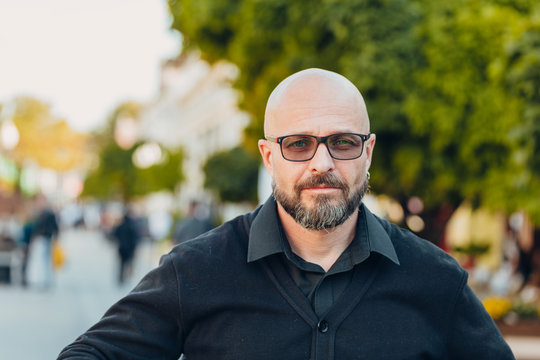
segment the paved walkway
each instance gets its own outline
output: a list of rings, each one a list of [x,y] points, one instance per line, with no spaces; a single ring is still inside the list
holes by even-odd
[[[517,359],[518,360],[540,360],[540,337],[524,337],[510,336],[506,338],[508,343],[512,349]]]
[[[91,232],[83,230],[69,230],[62,234],[60,240],[66,252],[67,261],[63,269],[56,273],[56,285],[50,291],[6,285],[0,286],[0,359],[17,359],[26,360],[55,359],[62,348],[95,323],[112,304],[128,292],[148,270],[156,266],[159,258],[157,250],[148,244],[140,246],[133,276],[122,288],[117,285],[117,261],[115,248],[98,232]]]
[[[16,286],[0,285],[0,359],[21,360],[46,360],[55,359],[61,349],[97,321],[110,306],[128,292],[146,272],[157,265],[159,254],[167,249],[159,250],[147,244],[139,249],[134,275],[128,284],[119,288],[116,283],[117,262],[115,248],[97,232],[90,232],[82,230],[70,230],[62,234],[61,241],[66,251],[67,261],[63,269],[56,274],[56,285],[54,289],[47,291],[29,288],[25,289]],[[540,360],[540,338],[511,337],[507,339],[518,360]]]

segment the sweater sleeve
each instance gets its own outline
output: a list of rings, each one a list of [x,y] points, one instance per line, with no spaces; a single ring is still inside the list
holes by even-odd
[[[487,360],[515,360],[514,356],[491,317],[487,312],[481,302],[466,283],[468,278],[465,273],[461,288],[457,296],[453,311],[450,317],[451,321],[449,333],[448,348],[448,359],[453,360],[464,359]]]
[[[57,359],[178,359],[182,352],[183,336],[179,316],[179,301],[177,275],[169,254],[162,258],[158,267],[146,275],[136,287],[126,296],[113,305],[105,314],[100,321],[69,345],[62,350]]]

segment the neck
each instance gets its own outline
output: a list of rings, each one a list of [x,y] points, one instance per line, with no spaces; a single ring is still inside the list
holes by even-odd
[[[306,261],[319,265],[327,272],[352,241],[355,235],[358,212],[356,211],[342,224],[332,229],[318,230],[308,230],[299,225],[278,203],[278,213],[284,229],[285,235],[291,247],[292,251]]]

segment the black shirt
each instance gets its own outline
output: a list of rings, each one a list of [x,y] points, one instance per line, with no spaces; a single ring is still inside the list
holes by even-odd
[[[377,228],[369,228],[367,223],[363,203],[360,207],[355,236],[351,243],[327,272],[319,265],[306,261],[293,252],[285,236],[280,222],[278,221],[279,234],[274,234],[269,230],[275,227],[275,219],[279,218],[277,214],[277,206],[274,200],[273,205],[273,212],[259,214],[264,217],[263,223],[268,224],[267,236],[250,238],[248,261],[252,261],[271,255],[279,256],[283,265],[295,283],[309,300],[316,314],[322,318],[351,282],[354,267],[367,259],[373,251],[386,256],[397,264],[400,264],[391,241],[385,241],[386,236],[377,233]]]
[[[62,352],[58,359],[128,359],[133,360],[178,359],[183,352],[188,360],[287,359],[338,360],[367,359],[445,359],[506,360],[514,357],[490,316],[467,284],[467,274],[450,256],[434,245],[372,214],[363,206],[366,235],[365,260],[354,266],[352,281],[324,317],[320,318],[280,261],[284,255],[281,246],[272,252],[275,242],[268,239],[279,236],[279,223],[274,202],[271,198],[265,205],[248,214],[236,218],[194,240],[177,245],[169,254],[164,256],[159,267],[148,273],[131,292],[112,306],[101,320]],[[260,255],[268,250],[272,255]]]

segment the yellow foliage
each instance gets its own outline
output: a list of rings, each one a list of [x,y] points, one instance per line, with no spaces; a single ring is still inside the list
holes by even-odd
[[[87,150],[86,152],[87,140],[86,135],[78,133],[71,129],[65,121],[56,117],[51,114],[49,106],[31,98],[18,98],[16,102],[16,111],[12,119],[19,132],[20,139],[16,147],[12,152],[13,159],[21,164],[28,160],[32,160],[42,167],[62,171],[74,169],[86,163]]]

